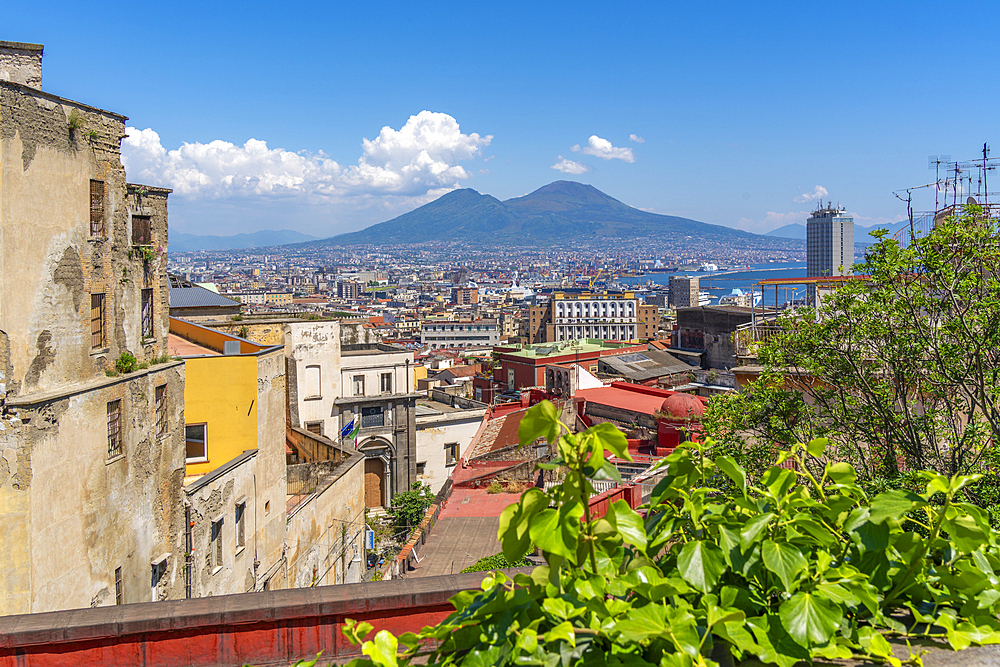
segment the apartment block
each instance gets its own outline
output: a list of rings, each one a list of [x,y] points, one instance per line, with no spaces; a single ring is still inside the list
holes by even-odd
[[[437,321],[421,323],[421,344],[434,349],[484,347],[492,347],[499,344],[499,325],[496,319],[484,319],[472,321]]]
[[[618,340],[622,341],[654,338],[658,329],[658,306],[641,304],[633,292],[613,293],[593,293],[571,294],[556,292],[545,305],[530,307],[529,312],[529,340],[533,343],[555,342],[584,339]]]

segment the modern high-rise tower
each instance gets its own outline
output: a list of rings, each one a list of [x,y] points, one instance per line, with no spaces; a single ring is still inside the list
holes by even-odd
[[[854,261],[854,222],[843,207],[832,208],[829,201],[824,209],[821,202],[807,221],[807,277],[814,277],[842,275],[851,275]]]

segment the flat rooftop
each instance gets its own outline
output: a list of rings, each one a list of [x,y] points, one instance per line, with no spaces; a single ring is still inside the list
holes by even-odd
[[[582,353],[592,353],[612,349],[620,349],[638,344],[613,341],[606,341],[599,339],[579,339],[572,341],[568,341],[508,346],[499,346],[512,348],[512,350],[501,354],[529,358],[541,358]]]
[[[187,340],[173,333],[168,333],[168,354],[173,357],[198,356],[222,356],[216,351],[211,349],[197,344]]]

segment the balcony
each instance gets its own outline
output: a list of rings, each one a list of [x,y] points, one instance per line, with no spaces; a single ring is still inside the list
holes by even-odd
[[[782,328],[773,324],[749,323],[740,327],[733,333],[733,337],[736,349],[736,356],[742,358],[756,358],[757,352],[760,346],[781,332]]]

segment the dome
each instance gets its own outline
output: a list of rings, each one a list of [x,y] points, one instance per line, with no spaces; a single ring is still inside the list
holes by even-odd
[[[705,410],[705,405],[700,399],[692,395],[684,393],[676,393],[665,399],[661,406],[660,410],[669,417],[676,419],[700,419]]]

